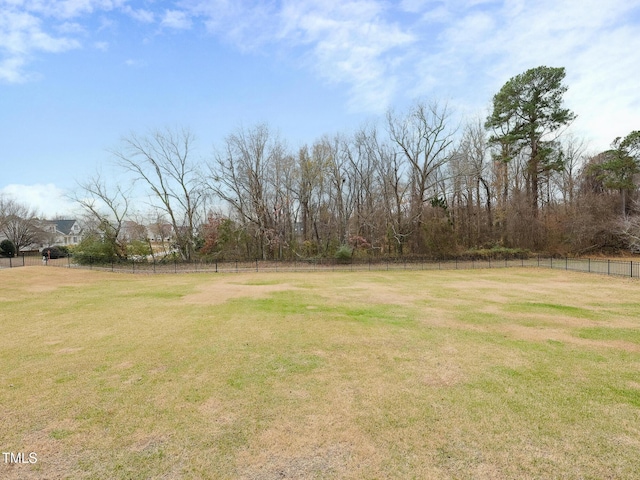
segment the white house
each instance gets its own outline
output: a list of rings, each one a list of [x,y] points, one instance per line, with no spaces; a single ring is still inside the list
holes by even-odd
[[[82,240],[83,230],[77,220],[71,219],[61,219],[57,220],[43,220],[41,223],[41,227],[46,233],[48,237],[44,241],[49,244],[42,246],[65,246],[76,245]]]

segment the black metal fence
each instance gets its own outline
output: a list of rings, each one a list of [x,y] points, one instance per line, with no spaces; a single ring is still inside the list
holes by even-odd
[[[435,270],[457,270],[518,267],[539,267],[635,278],[640,278],[640,261],[606,259],[533,257],[525,259],[512,259],[458,260],[436,261],[426,258],[412,257],[352,259],[349,263],[341,263],[337,259],[323,258],[288,261],[272,260],[236,261],[200,261],[184,262],[176,260],[153,262],[146,261],[102,262],[90,258],[88,262],[81,265],[74,261],[73,257],[43,260],[42,257],[23,255],[13,258],[0,258],[0,269],[39,265],[49,267],[56,267],[90,269],[126,273],[184,273],[203,272],[226,273],[255,272],[289,272],[334,271]]]

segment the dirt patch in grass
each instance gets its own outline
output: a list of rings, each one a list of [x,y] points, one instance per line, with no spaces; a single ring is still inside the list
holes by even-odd
[[[250,462],[242,462],[249,464],[239,469],[238,478],[245,480],[270,480],[293,479],[298,480],[344,478],[348,464],[348,460],[351,455],[351,447],[347,444],[338,444],[305,451],[299,448],[297,454],[288,455],[281,452],[275,452],[263,453],[256,458],[252,458]]]
[[[182,299],[183,303],[206,305],[215,305],[222,304],[232,299],[247,298],[251,298],[255,299],[268,297],[272,293],[297,289],[294,286],[286,283],[282,284],[267,284],[263,285],[220,282],[212,282],[197,287],[197,292],[185,295]]]
[[[25,288],[32,293],[45,293],[54,291],[62,287],[80,287],[102,281],[102,277],[94,272],[84,270],[80,271],[61,268],[38,266],[27,266],[9,270],[3,272],[3,275],[10,276],[13,286],[19,288]]]
[[[375,281],[355,281],[344,286],[339,290],[339,295],[334,298],[340,301],[351,300],[366,304],[379,304],[394,305],[411,306],[415,304],[416,298],[415,294],[408,293],[403,289],[391,284],[385,283],[377,280]],[[428,286],[424,289],[428,292]],[[325,298],[328,298],[325,293]]]
[[[570,334],[565,330],[558,328],[543,328],[529,327],[518,325],[509,325],[497,329],[501,332],[509,335],[514,338],[530,341],[553,341],[585,347],[600,347],[638,353],[640,352],[640,345],[620,340],[595,340],[580,338]]]

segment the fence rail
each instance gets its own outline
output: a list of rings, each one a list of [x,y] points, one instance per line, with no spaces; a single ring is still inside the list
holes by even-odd
[[[178,261],[158,262],[145,262],[133,261],[104,263],[91,261],[87,266],[75,263],[72,257],[42,261],[42,257],[22,255],[14,258],[0,258],[0,269],[39,265],[50,267],[58,267],[88,269],[129,273],[151,274],[156,273],[182,273],[205,272],[228,273],[253,272],[294,272],[317,271],[373,271],[396,270],[457,270],[518,267],[538,267],[635,278],[640,278],[640,261],[603,259],[534,257],[525,259],[490,260],[453,260],[441,261],[412,257],[405,257],[374,259],[355,259],[349,263],[343,264],[334,259],[316,259],[291,261],[269,260],[237,261],[208,261],[182,262]]]

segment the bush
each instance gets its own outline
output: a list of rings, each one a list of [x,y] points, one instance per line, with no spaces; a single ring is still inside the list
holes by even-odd
[[[342,245],[336,252],[335,257],[338,264],[346,264],[351,263],[352,259],[352,255],[353,251],[351,247],[347,245]]]
[[[483,249],[470,249],[461,253],[458,257],[463,260],[501,260],[524,259],[530,258],[531,252],[526,249],[501,247],[502,246],[495,246],[489,249],[485,248]]]
[[[42,255],[47,257],[51,259],[66,258],[69,254],[67,247],[57,246],[53,246],[51,247],[47,247],[42,249]]]
[[[80,264],[109,263],[118,259],[113,247],[110,243],[106,242],[97,235],[91,235],[84,238],[74,249],[74,261]]]
[[[2,256],[11,257],[15,256],[16,250],[14,243],[7,239],[0,241],[0,255]]]
[[[148,242],[143,241],[139,240],[132,240],[127,246],[127,256],[136,259],[142,259],[146,260],[148,256],[152,254],[151,248]]]

